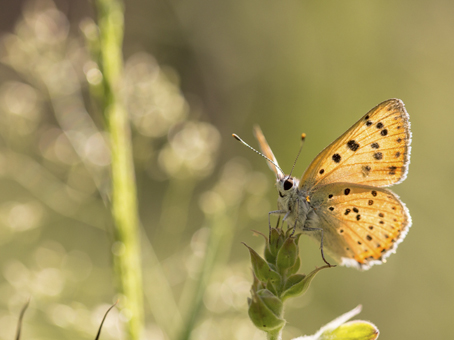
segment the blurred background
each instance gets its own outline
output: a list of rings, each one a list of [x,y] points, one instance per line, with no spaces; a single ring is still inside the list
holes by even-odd
[[[251,279],[249,255],[241,241],[260,251],[264,241],[250,230],[268,231],[267,213],[277,205],[274,178],[263,159],[233,140],[233,131],[254,145],[252,125],[260,124],[281,166],[288,173],[296,155],[302,131],[308,136],[294,173],[299,175],[319,152],[379,102],[396,97],[404,101],[411,118],[413,137],[410,171],[407,180],[393,189],[408,206],[414,222],[408,236],[386,263],[363,273],[343,266],[319,273],[307,295],[290,303],[286,311],[287,326],[284,339],[313,333],[326,323],[362,303],[363,311],[359,317],[377,324],[383,339],[449,339],[454,300],[454,230],[450,215],[454,200],[454,159],[449,148],[453,144],[454,110],[454,4],[450,1],[284,1],[182,1],[128,0],[125,4],[125,77],[123,91],[132,126],[141,220],[143,227],[143,257],[147,339],[172,339],[173,318],[178,319],[177,310],[183,313],[191,296],[191,286],[200,271],[207,238],[214,227],[221,235],[220,258],[203,297],[203,309],[193,334],[193,339],[264,339],[247,318],[247,302]],[[102,77],[87,48],[96,37],[95,12],[90,1],[33,1],[1,0],[0,7],[0,289],[0,340],[13,338],[20,308],[32,297],[23,325],[23,339],[93,339],[103,314],[115,298],[110,255],[117,250],[111,243],[111,221],[104,201],[109,185],[109,153],[103,129],[103,118],[93,100]],[[301,256],[305,273],[323,264],[317,244],[303,236]],[[115,308],[106,320],[102,339],[121,339],[121,315]]]

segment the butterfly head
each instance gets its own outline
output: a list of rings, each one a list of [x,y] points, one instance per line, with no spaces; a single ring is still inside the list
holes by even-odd
[[[278,201],[280,206],[284,208],[289,206],[289,201],[292,201],[292,199],[297,193],[299,183],[298,179],[289,175],[277,177],[276,185],[279,195]]]

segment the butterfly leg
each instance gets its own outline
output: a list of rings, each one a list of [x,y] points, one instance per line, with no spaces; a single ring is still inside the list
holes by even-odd
[[[278,219],[276,227],[276,230],[279,226],[280,219],[281,215],[286,211],[279,210],[277,211],[273,211],[269,212],[268,216],[269,224],[269,238],[271,238],[271,226],[270,215],[272,214],[276,214],[278,215]],[[284,218],[285,219],[286,215]]]
[[[294,222],[293,230],[291,236],[292,236],[292,238],[295,233],[298,220],[299,219],[295,219],[295,224]],[[297,206],[296,211],[299,211],[299,200],[296,201]],[[288,213],[287,213],[285,217],[287,217],[287,216],[290,212],[291,211],[290,209]]]
[[[291,234],[292,238],[294,236],[296,229],[297,221],[295,221],[295,223],[293,227],[293,230]]]
[[[281,216],[282,215],[278,215],[278,218],[275,229],[278,229],[279,227]],[[271,239],[271,232],[272,230],[270,225],[269,230],[269,239]],[[283,227],[283,224],[282,225]]]
[[[270,230],[271,228],[271,222],[270,218],[271,214],[283,215],[283,214],[287,212],[283,210],[278,210],[274,211],[270,211],[268,214],[269,228]],[[288,212],[284,217],[283,221],[284,221],[288,214]]]
[[[325,259],[323,249],[323,229],[321,228],[310,228],[306,227],[302,230],[307,231],[320,231],[321,233],[321,241],[320,245],[321,255],[324,262],[330,267],[336,267],[336,265],[333,265],[331,264]]]
[[[276,227],[274,228],[278,229],[279,227],[279,225],[281,217],[279,214],[278,219],[276,225]]]

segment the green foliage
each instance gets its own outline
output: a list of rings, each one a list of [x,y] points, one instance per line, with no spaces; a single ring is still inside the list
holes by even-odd
[[[259,291],[251,291],[252,297],[249,301],[249,316],[256,327],[266,332],[269,332],[281,329],[285,324],[285,320],[280,317],[283,309],[283,303],[277,296],[267,289],[260,289]]]
[[[263,258],[254,250],[246,245],[249,250],[253,272],[253,283],[251,289],[251,297],[248,301],[249,307],[248,313],[251,320],[257,328],[267,333],[268,339],[281,339],[281,334],[286,322],[284,318],[284,303],[287,299],[299,297],[306,293],[315,277],[323,268],[335,268],[327,265],[317,268],[307,275],[297,273],[301,263],[298,244],[301,234],[293,235],[293,229],[284,230],[277,228],[271,228],[269,238],[264,236],[266,244]],[[363,321],[356,321],[345,324],[347,320],[358,313],[360,309],[358,308],[345,314],[321,329],[319,333],[313,336],[303,337],[308,340],[348,339],[371,340],[378,338],[378,330],[373,324]]]
[[[285,324],[283,317],[283,302],[289,298],[301,296],[306,292],[316,274],[321,270],[330,266],[325,266],[314,270],[309,275],[299,274],[294,274],[298,271],[301,262],[299,254],[298,242],[300,234],[293,236],[293,230],[289,228],[286,232],[278,228],[271,228],[269,239],[265,237],[266,244],[264,258],[260,257],[256,251],[246,245],[250,253],[251,260],[254,276],[254,280],[251,291],[252,298],[248,300],[249,304],[249,315],[254,324],[258,328],[266,332],[270,338],[277,338]]]

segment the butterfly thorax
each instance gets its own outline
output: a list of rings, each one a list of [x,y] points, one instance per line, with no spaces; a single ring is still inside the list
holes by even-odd
[[[278,201],[278,208],[284,216],[284,219],[290,227],[295,227],[302,230],[306,228],[314,223],[313,219],[317,218],[311,205],[309,196],[306,193],[299,189],[299,181],[296,177],[286,176],[277,179],[276,186],[279,194]]]

